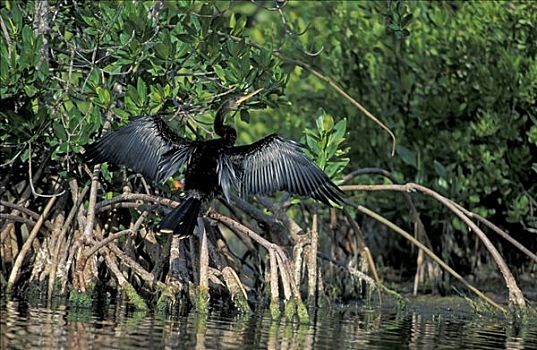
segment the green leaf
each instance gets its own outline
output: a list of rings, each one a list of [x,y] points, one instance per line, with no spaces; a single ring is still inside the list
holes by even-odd
[[[437,184],[440,188],[444,189],[448,189],[448,184],[446,180],[447,179],[442,178],[438,178],[437,180]]]
[[[537,147],[537,125],[533,125],[527,133],[529,142],[530,142],[536,145]]]
[[[155,49],[157,56],[158,57],[164,60],[167,60],[169,56],[170,52],[168,45],[166,45],[162,43],[158,43],[155,45]]]
[[[110,106],[111,102],[111,98],[110,91],[107,89],[99,87],[97,87],[96,91],[98,95],[100,103],[106,108],[107,108]]]
[[[336,143],[329,143],[325,150],[326,156],[326,157],[329,161],[335,154],[338,148],[338,144]]]
[[[401,21],[401,27],[404,27],[408,25],[412,19],[413,15],[412,14],[408,14],[406,15],[405,15]]]
[[[63,125],[60,120],[55,120],[53,124],[53,128],[55,136],[61,140],[67,140],[67,135],[63,126]]]
[[[343,139],[345,135],[347,124],[347,120],[345,119],[341,119],[343,120],[338,121],[334,127],[335,132],[334,132],[333,136],[334,142],[339,142],[339,140],[343,140]]]
[[[318,144],[318,142],[309,135],[306,135],[306,143],[311,150],[312,150],[315,155],[318,155],[322,153],[322,151]]]
[[[109,167],[108,163],[103,163],[101,166],[101,173],[106,181],[111,182],[112,178],[112,175],[110,171],[109,172]]]
[[[29,25],[24,25],[23,29],[22,30],[23,45],[27,48],[31,47],[33,44],[33,35],[32,30]]]
[[[478,195],[474,194],[469,196],[468,195],[468,199],[470,203],[479,203],[480,199],[480,197]]]
[[[407,148],[401,145],[397,145],[396,147],[396,151],[397,155],[401,158],[403,162],[415,168],[417,167],[416,157],[414,153]]]
[[[465,232],[466,228],[466,226],[457,218],[453,218],[451,222],[453,227],[456,229],[456,230]]]
[[[21,28],[23,24],[23,20],[21,10],[19,9],[19,5],[15,2],[13,8],[12,6],[11,14],[11,18],[13,21],[13,32],[16,33],[21,30]]]
[[[190,44],[195,42],[195,38],[191,35],[187,34],[178,34],[180,35],[176,35],[176,38],[185,43]]]
[[[147,90],[145,82],[139,77],[138,76],[137,83],[137,87],[138,97],[139,97],[141,101],[145,100],[145,96],[147,95]]]
[[[220,80],[225,81],[226,79],[226,75],[223,69],[220,65],[216,64],[214,66],[213,64],[213,69],[216,74]]]
[[[433,164],[435,171],[438,176],[442,178],[447,179],[448,175],[447,169],[439,162],[435,160],[434,160]]]
[[[139,97],[138,90],[136,89],[131,85],[130,84],[127,88],[127,92],[126,96],[130,98],[131,98],[134,103],[139,104]]]
[[[323,119],[323,130],[328,131],[332,129],[334,125],[334,121],[332,116],[328,114],[326,114]]]

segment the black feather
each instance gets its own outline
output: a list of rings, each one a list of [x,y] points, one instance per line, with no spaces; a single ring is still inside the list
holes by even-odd
[[[241,195],[267,194],[283,190],[303,196],[310,196],[328,205],[343,203],[342,192],[315,163],[306,157],[302,150],[303,146],[293,141],[286,140],[277,135],[273,134],[262,139],[250,145],[232,147],[225,149],[220,156],[218,161],[219,177],[224,193],[228,197],[231,184],[240,191]]]
[[[154,181],[162,182],[175,173],[182,164],[188,161],[195,147],[195,143],[175,135],[159,117],[138,117],[128,124],[106,134],[96,142],[86,147],[83,156],[88,163],[96,163],[109,162],[119,165],[124,165]]]
[[[197,220],[201,206],[201,200],[193,197],[188,197],[177,207],[164,217],[159,226],[160,231],[164,233],[172,233],[182,238],[189,237],[193,232],[197,222]]]

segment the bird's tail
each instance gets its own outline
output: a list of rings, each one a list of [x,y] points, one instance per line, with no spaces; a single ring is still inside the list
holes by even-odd
[[[187,238],[193,233],[201,207],[201,200],[193,197],[188,197],[177,207],[164,217],[159,226],[160,231],[164,233],[172,233],[179,236],[181,238]]]

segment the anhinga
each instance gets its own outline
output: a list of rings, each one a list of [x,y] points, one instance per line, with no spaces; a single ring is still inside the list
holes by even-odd
[[[205,141],[191,141],[176,135],[159,117],[138,117],[128,124],[106,134],[96,142],[87,147],[84,156],[89,163],[99,163],[107,161],[117,165],[124,165],[154,181],[163,182],[176,172],[182,165],[186,164],[184,188],[188,196],[180,205],[163,218],[160,224],[160,230],[184,237],[190,236],[195,227],[202,203],[222,194],[228,199],[233,188],[237,190],[241,196],[267,194],[282,190],[294,194],[311,197],[329,205],[342,203],[342,192],[319,167],[302,153],[300,144],[283,138],[274,133],[250,145],[234,146],[237,136],[236,130],[232,127],[224,124],[225,117],[229,111],[235,110],[244,102],[259,92],[258,90],[245,96],[233,97],[224,102],[217,111],[214,123],[214,131],[221,138]]]

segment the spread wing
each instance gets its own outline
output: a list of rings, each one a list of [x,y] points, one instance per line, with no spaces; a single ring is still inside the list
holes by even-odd
[[[342,192],[316,164],[304,155],[301,150],[302,146],[294,141],[284,139],[274,134],[264,138],[259,141],[249,145],[228,148],[221,153],[218,160],[218,169],[219,181],[225,195],[229,200],[229,192],[232,187],[238,188],[242,196],[250,194],[258,194],[262,195],[282,190],[303,196],[309,196],[329,205],[342,204]]]
[[[94,143],[86,147],[83,156],[87,162],[92,163],[110,162],[116,165],[124,165],[154,181],[162,182],[175,173],[186,160],[187,163],[195,147],[193,142],[176,135],[166,124],[163,120],[157,117],[137,117],[130,123],[107,133]]]

